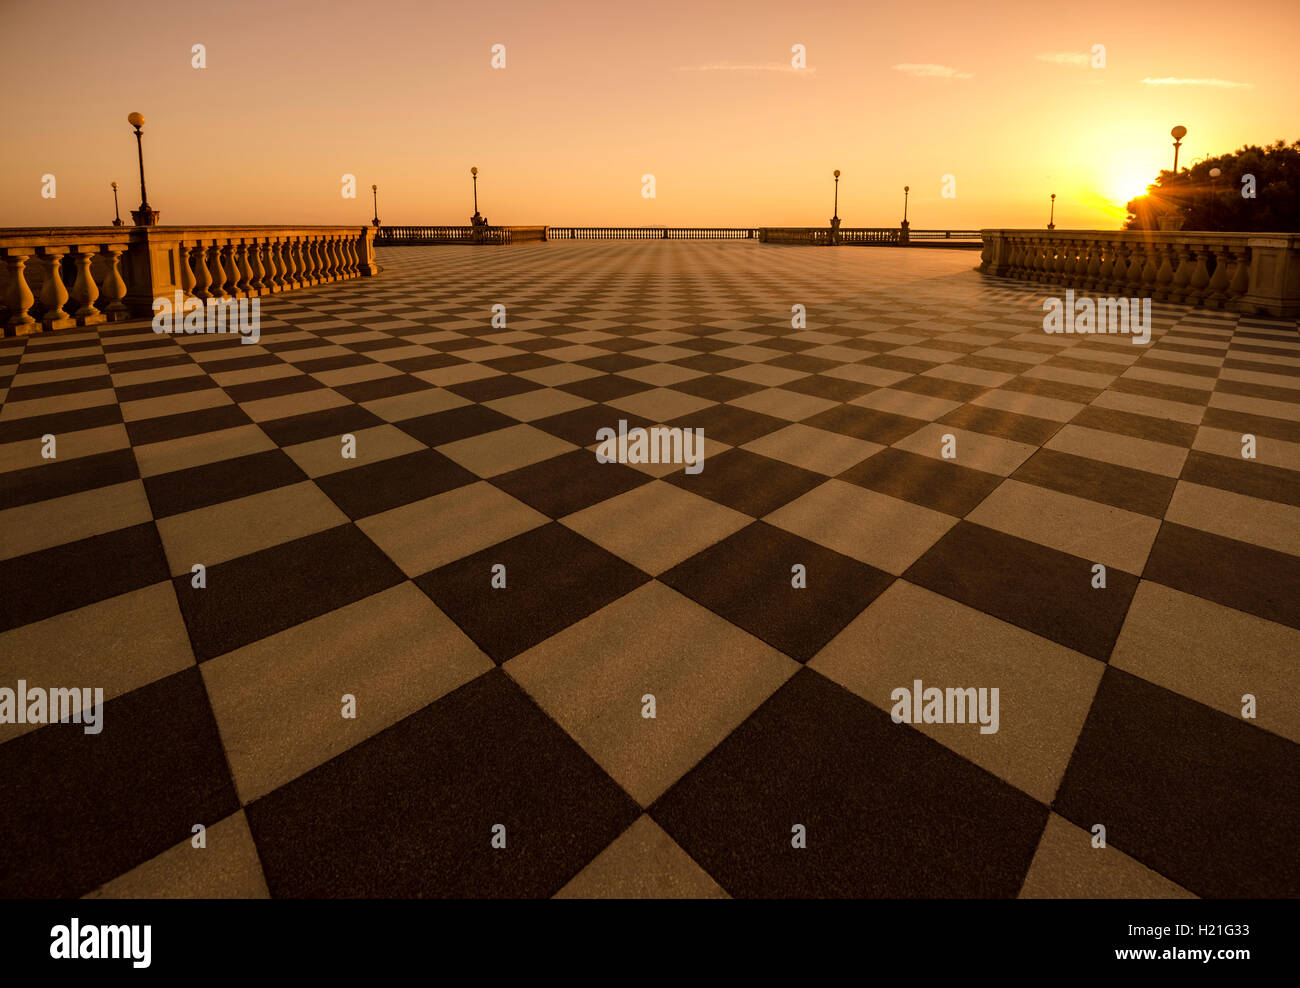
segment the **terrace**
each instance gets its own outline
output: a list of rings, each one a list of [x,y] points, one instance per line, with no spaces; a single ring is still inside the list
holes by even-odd
[[[1151,342],[1042,332],[1044,285],[980,274],[970,250],[780,250],[754,238],[611,241],[571,237],[546,244],[375,247],[380,277],[307,280],[262,297],[260,337],[157,334],[138,317],[0,339],[0,686],[103,688],[102,733],[71,725],[1,724],[0,896],[453,896],[460,895],[1277,896],[1294,894],[1300,632],[1300,341],[1295,320],[1156,300]],[[597,461],[597,431],[627,424],[703,430],[705,465]],[[894,692],[916,683],[947,690],[999,689],[997,726],[891,720]],[[280,278],[294,230],[210,231],[181,247],[226,273],[243,242]],[[309,259],[355,276],[368,242],[320,227]],[[1031,272],[1044,255],[1038,242],[996,262]],[[807,852],[790,853],[793,827],[807,827]],[[1107,829],[1105,853],[1089,849],[1095,824]]]

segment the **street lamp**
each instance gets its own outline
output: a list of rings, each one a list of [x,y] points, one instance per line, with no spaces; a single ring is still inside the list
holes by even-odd
[[[840,220],[838,216],[838,184],[841,173],[839,169],[835,169],[833,173],[835,185],[833,215],[830,221],[830,227],[828,243],[831,245],[837,245],[839,241],[838,233],[840,225]]]
[[[1050,230],[1054,230],[1055,226],[1054,221],[1054,203],[1057,195],[1054,193],[1050,195],[1051,203],[1051,209],[1049,217],[1049,223],[1047,227]]]
[[[377,213],[377,185],[372,184],[372,192],[374,207],[374,216],[372,223],[375,227],[379,227],[380,223]]]
[[[907,226],[908,221],[907,220],[908,198],[910,190],[910,186],[904,186],[905,200],[905,205],[904,210],[903,225]]]
[[[141,204],[138,210],[132,211],[133,222],[138,226],[156,225],[160,214],[149,206],[146,191],[142,152],[142,128],[146,122],[144,116],[138,112],[133,112],[128,115],[128,123],[133,126],[137,142],[141,189]]]
[[[1215,211],[1217,196],[1217,180],[1221,174],[1221,168],[1215,167],[1208,172],[1211,179],[1212,193],[1210,207],[1210,222],[1212,228],[1214,224]]]
[[[113,191],[115,212],[115,218],[112,224],[113,226],[118,227],[122,226],[123,224],[120,218],[117,190],[118,190],[118,183],[114,181],[111,183]]]
[[[477,203],[477,178],[478,170],[476,166],[471,166],[471,173],[473,178],[474,200],[474,215],[476,219],[479,217],[479,209]]]
[[[1173,169],[1175,176],[1178,171],[1178,154],[1182,142],[1182,138],[1186,136],[1187,128],[1181,125],[1174,126],[1170,132],[1174,140],[1174,165]]]

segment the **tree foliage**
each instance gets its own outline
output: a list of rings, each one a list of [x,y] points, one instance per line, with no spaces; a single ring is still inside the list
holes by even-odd
[[[1148,186],[1147,195],[1128,201],[1125,229],[1158,229],[1160,222],[1182,217],[1182,229],[1227,232],[1300,232],[1300,139],[1288,146],[1282,139],[1267,147],[1247,145],[1234,152],[1201,160],[1177,173],[1163,169],[1154,184]],[[1248,187],[1247,176],[1253,176],[1254,198],[1242,194]],[[1216,167],[1222,173],[1214,178],[1208,173]]]

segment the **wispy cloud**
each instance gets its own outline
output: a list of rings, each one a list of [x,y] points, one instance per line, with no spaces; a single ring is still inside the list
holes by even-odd
[[[905,63],[892,66],[893,69],[918,77],[953,79],[969,79],[974,76],[970,73],[964,73],[948,66],[929,63]]]
[[[781,72],[802,74],[816,72],[814,67],[797,68],[788,63],[776,62],[753,64],[727,64],[723,63],[697,66],[686,66],[678,67],[675,71],[690,72]]]
[[[1090,57],[1087,53],[1067,52],[1059,52],[1057,53],[1048,53],[1035,55],[1035,59],[1055,64],[1082,67],[1089,65]]]
[[[1253,84],[1225,80],[1214,78],[1189,78],[1163,77],[1157,78],[1147,77],[1141,80],[1146,85],[1166,85],[1201,86],[1227,88],[1253,88]]]

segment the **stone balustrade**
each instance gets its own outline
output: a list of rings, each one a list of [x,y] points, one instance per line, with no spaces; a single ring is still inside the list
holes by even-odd
[[[1179,231],[1086,231],[982,230],[983,248],[978,270],[990,275],[1043,283],[1108,296],[1149,297],[1153,300],[1291,318],[1300,316],[1300,235]]]
[[[203,300],[256,297],[378,273],[373,254],[374,227],[272,227],[149,227],[29,228],[0,230],[0,322],[8,336],[152,316],[155,297],[173,298],[176,292]]]

